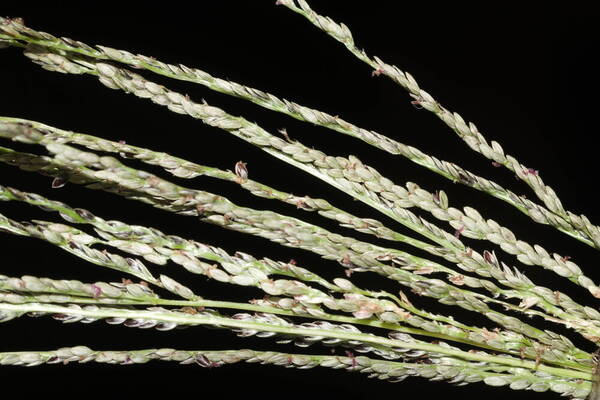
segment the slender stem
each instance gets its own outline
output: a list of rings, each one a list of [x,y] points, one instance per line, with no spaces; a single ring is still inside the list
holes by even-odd
[[[393,267],[393,274],[388,267],[382,270],[386,276],[412,286],[422,294],[447,301],[452,298],[452,302],[470,310],[478,310],[484,313],[487,317],[511,330],[520,332],[533,338],[544,341],[554,348],[564,348],[565,341],[557,340],[557,335],[550,336],[546,333],[519,320],[491,310],[483,301],[501,304],[510,309],[523,310],[509,303],[494,299],[462,289],[454,288],[436,279],[430,279]],[[593,325],[584,321],[576,323],[570,314],[566,316],[570,321],[562,321],[546,316],[548,320],[565,324],[576,329],[582,329],[586,331],[593,329]],[[34,164],[50,162],[57,167],[63,164],[53,164],[57,161],[32,155],[33,159],[26,162],[34,161],[32,165],[26,168],[30,169]],[[73,170],[67,174],[77,177],[80,184],[87,170],[78,163],[76,175]],[[24,155],[10,150],[11,156],[5,160],[15,161]],[[127,186],[127,181],[121,181],[117,193],[124,195],[122,188]],[[70,149],[70,157],[80,158],[75,150]],[[525,310],[526,314],[543,315],[534,310]],[[134,183],[134,188],[143,186]],[[313,243],[307,248],[313,248]],[[153,196],[158,195],[155,190]],[[462,297],[462,301],[457,300]]]
[[[4,295],[0,290],[0,302],[8,300],[7,304],[25,304],[30,303],[53,304],[60,300],[60,303],[81,304],[90,304],[102,306],[113,305],[144,306],[150,305],[159,306],[173,306],[185,308],[211,308],[249,311],[294,317],[315,319],[314,315],[298,313],[294,311],[275,307],[256,304],[203,299],[197,300],[174,300],[158,298],[137,299],[116,299],[100,297],[90,298],[67,295],[53,296],[35,295],[9,294]],[[320,313],[318,317],[320,320],[357,325],[369,326],[404,333],[423,336],[466,344],[494,351],[501,351],[501,349],[464,339],[435,332],[430,332],[425,330],[382,321],[375,318],[364,319],[327,313]],[[574,362],[552,362],[554,364],[574,369],[581,369],[580,365]],[[15,302],[18,295],[19,303]],[[513,356],[519,353],[513,352]]]
[[[86,65],[84,72],[101,75],[102,82],[113,88],[121,88],[132,93],[142,95],[139,88],[146,86],[156,93],[157,102],[174,101],[168,104],[170,108],[180,110],[211,125],[215,125],[253,144],[257,144],[264,150],[283,160],[301,168],[342,190],[350,193],[355,197],[369,204],[407,226],[428,237],[436,237],[435,241],[457,256],[464,258],[468,253],[463,243],[453,236],[404,209],[398,209],[377,194],[373,194],[365,187],[322,171],[307,160],[327,159],[326,155],[305,148],[298,143],[290,146],[287,142],[276,138],[255,124],[251,123],[240,117],[234,117],[217,108],[192,102],[184,96],[148,81],[138,75],[105,64],[97,65],[84,61],[80,61]],[[559,306],[551,302],[553,297],[544,297],[531,290],[531,282],[520,275],[512,275],[502,282],[515,286],[514,281],[522,280],[523,284],[518,284],[512,295],[522,298],[538,298],[534,304],[562,319],[573,320],[572,316]],[[483,256],[474,262],[480,267],[493,270],[495,274],[506,274],[505,270],[487,261]],[[71,62],[67,59],[60,63],[52,59],[46,59],[42,50],[32,55],[38,59],[53,63],[58,68],[64,69]],[[181,192],[181,188],[171,184],[170,189]],[[487,289],[498,288],[494,285],[480,285]],[[105,179],[116,174],[111,172],[101,177]],[[569,305],[577,307],[583,308],[570,300]],[[582,310],[580,317],[587,318],[587,314]],[[280,142],[282,149],[272,145]],[[474,272],[489,274],[475,268]],[[56,149],[65,148],[65,145],[55,146]],[[345,171],[353,169],[346,165]],[[321,247],[325,238],[320,238]],[[410,256],[413,261],[419,258]],[[393,250],[386,249],[383,254]],[[548,288],[543,290],[552,293]],[[349,165],[354,162],[349,159]],[[135,171],[129,167],[128,171]],[[428,265],[435,264],[428,261]],[[290,151],[293,156],[287,155]],[[359,165],[359,161],[354,158]]]
[[[201,273],[211,277],[210,269],[208,275],[202,268],[191,268],[188,263],[198,257],[206,258],[218,262],[223,265],[238,265],[234,268],[226,267],[229,272],[235,275],[229,282],[239,284],[241,278],[245,285],[251,285],[254,281],[256,286],[271,293],[274,287],[295,299],[306,299],[295,305],[291,305],[294,311],[310,315],[327,315],[316,305],[321,304],[331,307],[357,312],[365,318],[364,313],[374,314],[385,323],[400,321],[418,328],[427,327],[427,331],[441,334],[447,340],[454,340],[476,346],[480,343],[485,347],[513,354],[517,351],[519,355],[536,359],[543,347],[540,343],[512,333],[506,338],[504,332],[493,333],[483,329],[462,324],[452,318],[425,312],[416,308],[404,297],[400,299],[386,292],[373,293],[337,280],[344,288],[328,282],[311,272],[299,267],[286,264],[277,264],[269,260],[261,261],[252,259],[248,254],[243,260],[227,255],[223,250],[192,241],[166,235],[154,228],[150,229],[138,226],[132,227],[119,221],[111,220],[109,224],[86,210],[79,209],[75,210],[63,203],[49,200],[39,195],[0,186],[0,200],[20,200],[47,210],[57,211],[67,221],[79,223],[92,224],[98,233],[104,232],[103,237],[108,233],[128,240],[101,242],[108,246],[115,245],[120,249],[138,255],[142,255],[149,260],[157,262],[157,254],[167,258],[174,253],[168,249],[176,249],[177,254],[185,255],[183,266],[193,273]],[[333,292],[357,293],[360,297],[354,296],[339,300],[321,291],[299,285],[293,281],[285,282],[281,280],[272,281],[267,277],[274,274],[278,275],[282,274],[301,280],[316,282]],[[562,357],[556,358],[558,346],[564,347],[555,341],[549,343],[554,349],[553,358],[546,360],[545,351],[540,357],[551,363],[562,360],[560,365],[569,365],[568,358]],[[377,300],[380,296],[389,297],[409,313],[391,304]],[[269,300],[256,300],[265,305],[274,305],[280,308],[282,303]],[[60,225],[60,231],[72,237],[77,237],[67,232],[67,226]],[[418,317],[449,324],[450,325],[432,324]],[[577,353],[574,358],[588,357],[590,355]],[[12,285],[17,290],[23,283],[17,282]],[[170,256],[173,261],[181,263],[180,258]],[[142,242],[132,241],[136,237],[144,238]],[[300,304],[311,307],[301,311]],[[257,278],[265,273],[263,280]],[[248,268],[250,264],[258,269]],[[35,281],[34,286],[39,287],[39,283]],[[195,263],[203,264],[199,260]],[[488,341],[494,345],[489,346]]]
[[[400,143],[376,132],[358,127],[338,117],[279,98],[269,93],[233,82],[214,77],[204,71],[182,65],[167,64],[152,58],[102,46],[94,48],[80,42],[58,38],[46,33],[39,32],[9,20],[10,28],[5,28],[7,34],[1,36],[10,46],[25,47],[25,42],[50,48],[57,52],[67,52],[95,59],[116,61],[138,68],[142,68],[167,77],[201,84],[218,92],[245,99],[268,109],[287,114],[294,118],[323,126],[347,135],[358,138],[367,143],[393,154],[398,154],[454,182],[458,182],[489,194],[510,204],[537,222],[551,225],[563,232],[579,240],[590,241],[577,230],[587,223],[588,234],[598,238],[599,234],[583,216],[578,217],[570,213],[568,219],[551,211],[546,208],[512,192],[491,181],[470,172],[455,164],[432,157],[411,146]],[[384,63],[376,57],[372,59],[355,47],[349,29],[317,14],[304,2],[297,8],[292,0],[278,2],[303,15],[321,29],[346,45],[352,53],[375,69],[377,74],[384,73],[409,90],[426,109],[436,108],[447,112],[441,117],[447,124],[454,118],[458,119],[450,126],[466,129],[466,125],[459,116],[448,112],[438,104],[430,105],[431,96],[418,88],[412,76]],[[498,144],[493,142],[491,148],[487,147],[487,153],[500,150],[499,155],[504,156]],[[528,170],[520,168],[522,179]],[[556,208],[557,199],[550,204]],[[507,159],[514,160],[508,155]]]
[[[588,372],[552,367],[529,361],[525,361],[506,356],[495,356],[483,353],[473,353],[424,342],[414,343],[380,337],[368,334],[337,330],[328,330],[309,328],[281,326],[246,320],[239,320],[213,315],[190,315],[183,313],[113,309],[98,308],[93,310],[77,309],[62,306],[30,303],[17,305],[0,303],[0,311],[19,313],[35,312],[74,315],[93,318],[121,318],[132,319],[141,318],[186,325],[212,325],[285,334],[308,336],[320,336],[350,341],[354,340],[375,345],[381,345],[393,348],[411,349],[443,354],[469,361],[480,361],[546,372],[558,376],[586,380],[590,379],[591,368],[582,367]]]
[[[192,350],[154,349],[115,351],[95,351],[84,346],[77,346],[52,351],[0,352],[0,365],[14,365],[33,366],[46,363],[93,362],[117,364],[121,365],[143,363],[153,360],[176,361],[182,364],[194,364],[211,368],[241,362],[268,364],[305,369],[319,366],[356,372],[368,373],[370,377],[398,381],[407,376],[420,376],[433,380],[446,380],[463,384],[481,380],[488,385],[496,386],[510,384],[511,388],[516,390],[534,388],[537,392],[550,390],[563,395],[572,395],[580,397],[590,392],[591,383],[587,380],[564,379],[548,374],[532,373],[523,369],[492,364],[484,366],[471,362],[466,362],[450,358],[435,360],[431,364],[378,360],[363,356],[314,355],[258,351],[246,349],[234,350]]]
[[[333,206],[327,200],[305,196],[300,196],[279,190],[249,178],[243,181],[233,172],[195,163],[178,157],[125,143],[116,142],[90,135],[63,130],[34,121],[24,119],[7,117],[0,117],[0,134],[13,140],[46,145],[54,143],[73,143],[84,146],[90,149],[103,151],[136,158],[147,164],[158,165],[174,175],[183,178],[193,178],[201,175],[233,182],[254,195],[271,199],[275,199],[294,205],[299,209],[307,211],[318,211],[321,216],[338,221],[346,227],[352,227],[356,230],[390,240],[402,242],[437,255],[441,255],[432,245],[409,236],[398,233],[386,227],[380,222],[371,218],[360,218]]]
[[[343,24],[338,24],[331,19],[321,16],[311,9],[306,1],[280,0],[278,3],[305,17],[314,25],[341,43],[356,57],[373,68],[376,75],[383,74],[408,91],[415,102],[425,109],[435,114],[455,132],[470,148],[496,163],[504,166],[513,172],[534,191],[537,197],[546,205],[547,209],[530,201],[522,200],[516,196],[512,197],[510,192],[496,190],[488,192],[501,199],[513,204],[516,197],[524,206],[516,207],[537,222],[550,224],[560,231],[576,239],[593,247],[600,248],[600,227],[591,223],[584,215],[577,215],[565,210],[554,190],[543,182],[538,172],[525,166],[513,157],[505,154],[501,146],[496,142],[492,141],[490,145],[472,122],[466,122],[458,113],[447,110],[428,93],[420,88],[413,76],[392,65],[387,64],[377,57],[370,57],[362,50],[356,47],[352,34],[347,26]]]

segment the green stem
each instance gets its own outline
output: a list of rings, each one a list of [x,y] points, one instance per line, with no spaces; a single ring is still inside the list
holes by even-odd
[[[267,364],[306,369],[319,366],[356,372],[368,373],[370,377],[398,380],[408,376],[419,376],[432,380],[450,380],[455,383],[465,384],[481,380],[488,385],[496,386],[510,384],[510,388],[515,390],[532,389],[538,391],[551,390],[560,394],[581,397],[590,392],[590,381],[563,379],[547,374],[531,373],[522,369],[497,365],[479,365],[454,359],[435,360],[430,364],[415,362],[402,362],[372,359],[364,356],[313,355],[258,351],[248,349],[232,350],[190,350],[156,349],[109,351],[95,351],[84,346],[68,347],[54,351],[0,352],[0,365],[15,365],[32,366],[48,363],[88,362],[93,361],[101,363],[122,364],[139,364],[154,360],[175,361],[185,364],[195,363],[204,367],[212,367],[244,362]]]
[[[594,330],[586,321],[578,321],[569,314],[562,315],[564,321],[558,320],[538,311],[532,310],[524,310],[512,304],[463,289],[460,289],[444,283],[443,287],[439,286],[444,282],[434,279],[428,279],[399,268],[386,267],[380,273],[378,269],[374,271],[411,286],[416,284],[415,289],[426,295],[437,298],[462,296],[465,302],[475,302],[471,308],[485,313],[487,317],[501,324],[510,330],[514,330],[518,327],[517,331],[533,338],[538,339],[547,335],[543,331],[519,321],[519,325],[515,325],[515,319],[493,311],[483,302],[496,303],[511,309],[524,312],[530,315],[539,315],[548,320],[565,324],[570,327],[593,334]],[[53,176],[60,175],[68,170],[68,174],[77,177],[77,183],[94,182],[98,180],[94,175],[94,171],[79,164],[75,167],[65,164],[65,160],[52,159],[45,157],[41,157],[18,152],[8,148],[0,147],[0,156],[3,152],[6,157],[0,157],[2,161],[19,164],[24,161],[22,168],[42,171]],[[121,188],[128,187],[129,183],[120,179],[118,183]],[[157,207],[164,208],[162,204],[150,203]],[[445,297],[439,291],[449,292]],[[132,187],[141,187],[138,183]],[[120,191],[117,191],[121,195],[126,195]],[[427,286],[420,285],[427,282]],[[129,168],[126,170],[137,171]],[[436,289],[430,293],[430,289]],[[455,303],[463,306],[460,302]],[[108,189],[102,187],[103,191]],[[38,168],[37,164],[42,164]],[[167,194],[168,197],[173,195]]]
[[[355,341],[394,348],[410,349],[443,354],[465,360],[472,361],[479,361],[546,372],[560,377],[590,380],[591,368],[581,367],[590,372],[576,371],[571,369],[557,368],[504,356],[495,356],[483,353],[473,353],[449,348],[435,344],[419,342],[415,343],[385,338],[363,333],[344,331],[281,326],[252,321],[231,319],[225,317],[209,315],[187,315],[183,313],[167,313],[156,311],[143,311],[116,309],[105,309],[99,308],[94,310],[76,309],[56,305],[34,304],[22,304],[16,305],[0,303],[0,310],[16,313],[36,312],[75,315],[93,318],[107,318],[148,319],[185,325],[213,325],[231,328],[247,329],[293,335],[310,336],[320,336],[351,341]]]
[[[302,314],[276,307],[246,303],[210,300],[203,299],[199,300],[174,300],[158,298],[132,299],[121,298],[117,299],[103,297],[89,298],[65,294],[60,296],[61,303],[82,304],[92,304],[100,306],[113,305],[146,306],[144,305],[211,308],[218,308],[248,311],[314,319],[315,316],[308,314]],[[357,325],[369,326],[414,335],[425,336],[438,339],[466,344],[476,347],[494,351],[504,351],[501,349],[495,348],[484,343],[474,342],[470,340],[392,323],[388,323],[375,318],[361,319],[348,316],[331,314],[323,312],[317,317],[321,320]],[[16,304],[38,303],[45,304],[56,303],[57,299],[50,296],[46,299],[41,295],[19,294],[23,301]],[[558,361],[552,363],[575,369],[581,369],[580,365],[576,363]],[[13,299],[6,298],[7,304],[15,304]],[[0,302],[4,299],[0,290]]]

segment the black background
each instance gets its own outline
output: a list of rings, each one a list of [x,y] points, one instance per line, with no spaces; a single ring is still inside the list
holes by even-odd
[[[430,4],[394,7],[395,2],[311,2],[315,10],[349,26],[359,47],[415,76],[420,85],[447,108],[476,123],[487,139],[500,141],[508,153],[540,172],[546,183],[555,188],[568,210],[585,213],[594,222],[600,221],[597,205],[596,107],[598,39],[589,12],[554,12],[546,9],[530,10],[498,4],[466,11]],[[371,77],[371,69],[354,58],[342,46],[286,8],[263,1],[204,1],[193,11],[176,2],[123,11],[120,4],[92,3],[74,8],[58,2],[47,8],[0,8],[2,15],[23,17],[29,26],[57,35],[152,56],[166,62],[183,63],[341,117],[469,169],[533,198],[527,187],[468,148],[434,114],[412,108],[409,95],[385,77]],[[403,233],[404,228],[345,195],[228,134],[119,91],[110,91],[90,76],[68,76],[42,70],[23,57],[17,48],[0,51],[0,115],[36,120],[57,127],[87,133],[163,151],[203,164],[230,170],[239,159],[247,162],[251,178],[290,192],[326,198],[335,205],[365,217],[375,217]],[[82,395],[169,395],[363,399],[374,397],[419,395],[429,397],[543,399],[550,393],[514,392],[478,384],[461,387],[415,378],[400,384],[384,383],[359,374],[321,369],[304,371],[265,366],[238,365],[210,370],[157,362],[141,366],[116,367],[103,365],[42,366],[31,369],[8,367],[0,368],[0,383],[21,380],[20,391],[54,393],[69,398]],[[506,204],[445,180],[402,158],[374,149],[359,141],[214,92],[201,86],[170,80],[142,72],[144,76],[260,124],[273,133],[284,126],[292,138],[334,155],[354,154],[399,184],[413,180],[429,191],[446,190],[453,206],[471,205],[514,231],[519,238],[571,257],[598,282],[597,252],[547,227],[533,223]],[[104,193],[70,185],[53,191],[48,178],[0,164],[0,183],[89,209],[101,217],[157,227],[163,231],[236,250],[280,260],[291,259],[330,278],[344,275],[339,266],[303,251],[284,248],[267,241],[200,223],[192,218],[172,215]],[[64,325],[50,319],[21,319],[2,324],[0,351],[39,350],[82,344],[101,349],[172,347],[192,349],[252,347],[296,351],[302,349],[271,345],[268,339],[241,339],[228,332],[193,328],[165,333],[109,326],[103,323]],[[36,240],[0,235],[1,274],[16,276],[25,274],[89,281],[122,279],[118,273],[96,268]],[[253,197],[233,184],[200,178],[182,184],[226,195],[237,204],[275,210],[321,224],[336,232],[349,233],[329,222],[287,206]],[[187,283],[206,298],[245,299],[262,296],[257,290],[236,288],[192,277],[173,267],[168,274]],[[586,292],[538,268],[520,265],[513,257],[504,254],[501,259],[524,270],[536,283],[564,291],[585,304],[598,305]],[[494,327],[478,316],[415,297],[414,303],[479,326]],[[1,212],[15,219],[54,219],[59,218],[21,204],[2,204]],[[354,274],[361,286],[397,291],[399,287],[376,276]],[[577,345],[592,351],[590,343],[568,334]],[[487,247],[466,239],[470,245],[481,250]],[[23,145],[21,150],[40,151]],[[322,352],[317,346],[306,351]]]

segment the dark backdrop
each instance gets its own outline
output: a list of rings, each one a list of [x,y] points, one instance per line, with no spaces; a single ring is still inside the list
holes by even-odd
[[[555,188],[568,210],[585,213],[592,221],[600,222],[597,204],[596,108],[598,39],[587,12],[530,10],[498,3],[464,11],[432,4],[394,6],[396,2],[312,2],[314,9],[350,27],[359,46],[414,75],[421,86],[445,106],[476,124],[489,140],[496,140],[526,165],[539,170],[546,183]],[[441,121],[427,111],[414,109],[407,94],[385,77],[371,77],[371,70],[299,16],[271,1],[229,1],[198,2],[195,11],[175,2],[123,11],[119,3],[91,2],[74,8],[58,2],[43,8],[1,6],[2,15],[23,17],[30,27],[94,44],[101,44],[199,68],[219,77],[227,78],[330,113],[460,165],[534,198],[532,193],[507,170],[493,168],[485,158],[469,150]],[[0,50],[0,115],[32,119],[59,127],[160,150],[207,165],[231,169],[238,160],[246,161],[252,178],[290,192],[328,198],[333,204],[362,216],[375,217],[404,233],[404,228],[345,195],[228,134],[119,91],[110,91],[90,76],[68,76],[42,70],[25,59],[16,48]],[[34,368],[2,367],[0,377],[2,383],[22,380],[21,392],[40,391],[70,397],[83,395],[140,396],[166,395],[365,399],[374,397],[419,395],[429,397],[543,399],[550,394],[511,392],[479,384],[460,387],[415,378],[400,384],[384,383],[358,374],[320,369],[304,371],[244,365],[209,370],[157,362],[141,366],[116,367],[103,365],[42,366]],[[285,127],[292,138],[335,155],[355,154],[399,184],[411,180],[430,190],[445,189],[453,206],[469,205],[512,229],[521,238],[573,258],[592,277],[599,280],[596,251],[549,228],[535,224],[509,206],[473,190],[452,183],[405,160],[371,148],[357,140],[268,111],[247,102],[210,91],[204,87],[146,74],[156,81],[262,125],[272,132]],[[177,216],[106,194],[71,185],[52,191],[50,179],[0,164],[0,182],[89,209],[104,218],[155,226],[166,232],[249,253],[284,260],[292,259],[329,277],[344,275],[338,265],[304,252],[201,223],[189,217]],[[1,351],[53,348],[83,344],[102,349],[158,347],[199,348],[254,347],[301,351],[297,348],[271,346],[269,339],[241,339],[228,332],[193,328],[165,333],[109,326],[103,323],[63,325],[48,318],[22,319],[1,325]],[[120,280],[120,273],[95,268],[40,241],[0,235],[1,273],[9,276],[26,274],[85,280]],[[252,197],[234,185],[200,177],[184,184],[226,195],[238,204],[271,209],[319,223],[323,220],[283,205]],[[233,288],[184,274],[175,268],[168,274],[185,282],[205,297],[237,299],[261,296],[258,291]],[[502,260],[521,268],[544,286],[563,290],[579,301],[598,306],[584,291],[534,267],[520,266],[512,257],[503,255]],[[493,327],[477,315],[441,306],[426,299],[415,299],[415,303],[478,325]],[[58,218],[23,205],[2,203],[1,212],[18,219]],[[370,274],[354,275],[363,286],[399,290],[395,285]],[[576,344],[592,351],[593,346],[570,333]],[[327,227],[341,233],[348,232],[327,223]]]

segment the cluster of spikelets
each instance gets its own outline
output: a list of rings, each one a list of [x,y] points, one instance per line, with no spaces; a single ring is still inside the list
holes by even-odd
[[[0,213],[0,231],[41,239],[91,263],[116,270],[139,281],[86,283],[29,276],[17,277],[0,276],[0,322],[27,315],[48,315],[65,322],[104,320],[108,323],[166,331],[179,326],[205,325],[231,330],[242,336],[259,336],[304,347],[315,344],[345,348],[347,356],[294,354],[248,350],[196,351],[157,349],[122,351],[97,351],[81,346],[50,351],[0,353],[0,364],[33,366],[45,363],[93,361],[120,364],[142,363],[156,359],[210,367],[239,362],[254,362],[300,368],[325,367],[356,371],[395,382],[411,375],[459,384],[484,381],[488,385],[559,393],[581,399],[591,392],[594,367],[591,354],[576,347],[569,339],[551,331],[538,328],[512,315],[533,316],[565,326],[594,343],[600,336],[600,313],[560,292],[538,285],[489,251],[478,252],[463,243],[462,237],[489,241],[524,264],[547,269],[600,297],[600,289],[572,260],[516,238],[510,230],[472,208],[454,209],[443,191],[430,192],[411,182],[401,187],[355,157],[334,157],[290,139],[285,130],[276,136],[252,122],[154,83],[126,68],[143,69],[170,78],[201,84],[211,89],[359,139],[388,153],[400,155],[444,177],[505,201],[539,223],[546,224],[590,246],[600,248],[600,229],[584,216],[565,211],[554,191],[543,182],[537,171],[523,165],[494,142],[488,143],[475,126],[442,106],[418,85],[412,76],[355,47],[349,28],[315,13],[304,1],[280,0],[276,3],[288,7],[346,46],[350,52],[373,68],[373,75],[385,75],[408,91],[414,105],[434,113],[474,150],[491,160],[497,167],[506,167],[532,188],[540,202],[534,202],[472,172],[334,116],[237,83],[214,77],[199,69],[165,63],[150,57],[54,36],[25,27],[22,20],[0,18],[0,46],[22,47],[26,56],[45,69],[62,73],[94,75],[107,87],[126,92],[221,129],[347,193],[424,237],[425,241],[396,232],[375,219],[357,217],[321,199],[287,193],[251,179],[244,162],[237,163],[233,172],[197,164],[168,154],[21,119],[0,117],[0,137],[46,148],[48,155],[40,156],[0,146],[0,162],[53,177],[53,188],[70,182],[149,204],[155,207],[312,252],[340,264],[348,272],[374,272],[407,288],[398,294],[362,289],[346,278],[328,280],[294,262],[282,262],[241,253],[229,254],[219,247],[168,234],[152,227],[130,225],[123,221],[105,220],[89,211],[10,187],[0,186],[0,200],[26,203],[60,215],[64,223],[33,221],[19,222]],[[278,200],[330,219],[344,227],[394,242],[401,242],[447,261],[448,266],[389,247],[384,247],[331,232],[323,228],[279,213],[238,206],[223,196],[184,187],[126,164],[129,157],[161,168],[179,178],[206,176],[233,182],[255,196]],[[247,302],[206,299],[166,275],[154,276],[145,264],[178,264],[189,272],[232,285],[255,286],[266,296]],[[407,292],[485,315],[497,328],[491,331],[413,306]],[[450,225],[449,231],[414,214],[410,208],[417,208]],[[176,299],[160,297],[150,287],[158,287],[172,293]],[[76,225],[92,226],[95,236],[78,229]],[[378,334],[362,332],[361,327],[375,327]]]

